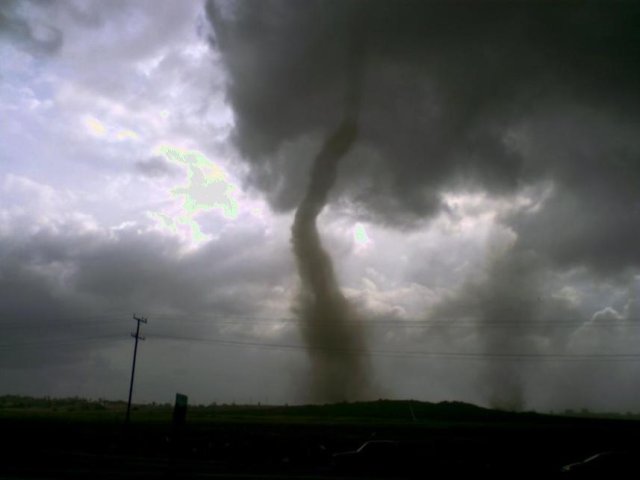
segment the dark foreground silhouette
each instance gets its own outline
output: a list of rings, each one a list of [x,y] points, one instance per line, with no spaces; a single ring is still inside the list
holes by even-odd
[[[591,478],[590,465],[563,470],[563,466],[579,463],[599,452],[632,452],[625,456],[608,455],[607,462],[599,462],[597,476],[602,478],[602,468],[615,472],[615,476],[638,474],[636,464],[629,460],[640,444],[640,422],[630,420],[585,419],[493,411],[461,403],[428,403],[400,401],[375,402],[293,407],[224,406],[189,409],[185,423],[178,432],[171,425],[171,407],[138,407],[133,411],[131,425],[124,427],[122,405],[24,408],[3,406],[0,410],[0,430],[4,436],[0,478],[267,478],[454,478],[461,475],[494,478]]]

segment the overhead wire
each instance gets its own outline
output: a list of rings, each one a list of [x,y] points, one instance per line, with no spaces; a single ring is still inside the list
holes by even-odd
[[[212,338],[190,337],[174,335],[152,335],[147,338],[154,339],[171,340],[221,345],[226,346],[240,346],[273,349],[311,351],[316,350],[333,351],[337,353],[352,353],[370,356],[415,357],[422,357],[456,359],[466,359],[485,360],[489,359],[502,360],[560,360],[565,361],[588,360],[632,360],[636,361],[640,360],[640,353],[592,354],[531,353],[502,353],[480,352],[446,352],[398,350],[369,350],[347,349],[339,347],[309,347],[304,345],[279,343],[269,343]]]
[[[146,337],[151,340],[156,339],[163,340],[210,344],[235,347],[249,347],[265,349],[290,350],[306,352],[316,350],[333,351],[337,353],[353,353],[367,356],[386,357],[413,357],[474,360],[508,360],[523,361],[538,360],[547,361],[551,360],[560,361],[640,361],[640,353],[577,354],[559,353],[503,353],[481,352],[455,352],[408,350],[367,350],[363,349],[359,350],[328,346],[324,347],[310,347],[298,344],[278,343],[267,343],[254,341],[234,340],[219,338],[192,337],[175,335],[151,334]],[[61,339],[23,342],[7,344],[0,344],[0,349],[7,349],[37,347],[65,346],[111,340],[127,340],[128,336],[121,334],[110,334],[79,338]]]
[[[367,350],[355,351],[328,346],[315,349],[329,350],[375,356],[420,357],[459,359],[547,360],[640,360],[640,353],[584,354],[532,353],[451,352],[441,352],[394,350]],[[400,328],[410,327],[423,328],[432,326],[463,327],[505,326],[530,328],[536,326],[607,326],[640,325],[637,321],[629,320],[621,320],[601,322],[580,322],[576,320],[534,322],[525,324],[520,321],[476,322],[457,320],[404,321],[367,320],[359,322],[367,325]],[[175,324],[192,323],[201,324],[242,326],[247,325],[258,326],[282,323],[300,323],[299,319],[287,317],[273,317],[232,314],[213,314],[195,320],[185,319],[168,313],[158,314],[153,317],[162,323],[168,320]],[[114,325],[129,321],[129,318],[118,318],[112,314],[86,315],[82,321],[77,317],[56,317],[46,321],[21,323],[17,321],[4,323],[0,322],[0,328],[10,329],[53,327],[65,325],[79,325],[83,327],[90,327],[106,324]],[[224,346],[251,347],[271,349],[310,351],[314,349],[305,345],[236,340],[220,338],[192,337],[158,333],[149,337],[164,340],[171,340],[215,344]],[[121,334],[105,334],[78,338],[50,339],[0,344],[0,349],[23,348],[38,346],[57,346],[96,342],[111,339],[127,339],[128,336]]]
[[[13,343],[8,343],[0,344],[0,349],[7,349],[37,347],[65,346],[102,341],[106,339],[117,340],[117,339],[121,340],[128,339],[128,337],[121,334],[111,334],[109,335],[98,335],[89,337],[61,339],[51,339],[39,341],[33,341]]]
[[[559,328],[579,327],[594,328],[634,326],[640,326],[640,320],[611,320],[594,322],[586,320],[573,319],[567,320],[547,320],[524,322],[517,320],[481,321],[459,320],[454,319],[448,320],[366,320],[362,319],[349,322],[371,327],[412,328],[444,327],[451,328],[466,328],[471,327],[484,328],[488,327],[503,328],[524,328],[528,329],[548,327]],[[274,317],[262,316],[215,314],[205,317],[182,316],[165,314],[160,316],[150,315],[156,321],[165,322],[169,321],[178,324],[233,325],[244,325],[298,324],[303,322],[299,319],[292,317]],[[44,320],[34,320],[25,319],[8,322],[0,322],[0,329],[13,330],[36,328],[50,328],[69,325],[92,326],[104,324],[112,324],[129,322],[130,318],[116,318],[112,316],[96,315],[80,320],[75,319],[71,320],[56,318]],[[87,321],[92,318],[97,320]]]

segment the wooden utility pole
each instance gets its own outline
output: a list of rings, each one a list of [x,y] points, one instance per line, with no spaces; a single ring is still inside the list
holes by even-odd
[[[133,318],[137,322],[137,326],[135,334],[131,334],[135,341],[131,376],[128,400],[125,423],[128,424],[130,420],[130,413],[132,400],[132,396],[136,363],[138,341],[146,339],[140,335],[140,323],[147,323],[147,319],[142,317],[137,317],[134,313]]]

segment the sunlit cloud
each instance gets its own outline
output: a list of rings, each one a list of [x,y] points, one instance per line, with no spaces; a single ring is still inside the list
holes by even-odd
[[[227,173],[223,168],[209,159],[201,152],[163,144],[158,150],[166,159],[186,169],[187,175],[187,182],[170,189],[171,196],[180,201],[180,210],[169,213],[156,213],[155,216],[162,226],[174,233],[183,228],[188,229],[191,237],[196,243],[205,240],[209,237],[204,233],[197,217],[202,213],[217,211],[226,220],[236,220],[240,210],[238,198],[240,192],[237,186],[232,182]]]
[[[127,128],[119,128],[112,126],[105,125],[102,121],[93,116],[86,116],[83,120],[83,124],[87,130],[92,136],[99,137],[104,140],[111,141],[137,140],[141,137],[134,131]]]
[[[86,117],[84,120],[84,124],[90,133],[94,135],[102,137],[107,133],[107,129],[103,123],[94,117]]]
[[[125,140],[130,139],[135,140],[139,138],[138,134],[131,130],[125,129],[117,132],[116,137],[119,140]]]

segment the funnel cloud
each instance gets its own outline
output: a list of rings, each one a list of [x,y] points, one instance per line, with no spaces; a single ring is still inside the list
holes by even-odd
[[[316,401],[341,401],[362,398],[368,393],[370,386],[369,372],[365,357],[366,349],[360,325],[354,321],[354,312],[339,288],[331,260],[321,243],[317,226],[317,219],[327,202],[329,193],[337,180],[339,163],[350,150],[357,136],[357,121],[362,80],[362,52],[360,46],[361,39],[352,31],[346,65],[346,92],[344,110],[344,118],[336,129],[328,135],[319,153],[314,159],[306,193],[296,211],[292,228],[292,245],[301,282],[301,291],[294,309],[302,319],[302,333],[310,355],[312,372],[310,388],[311,396]]]
[[[362,397],[368,390],[370,381],[364,355],[366,351],[360,325],[354,322],[354,312],[339,288],[331,260],[321,243],[316,222],[318,216],[327,202],[327,196],[336,179],[338,163],[349,150],[356,136],[356,125],[352,119],[347,118],[327,139],[321,151],[314,161],[307,193],[297,210],[292,228],[292,243],[301,282],[301,290],[295,309],[303,321],[302,330],[312,363],[311,394],[313,399],[319,401],[343,401]]]

